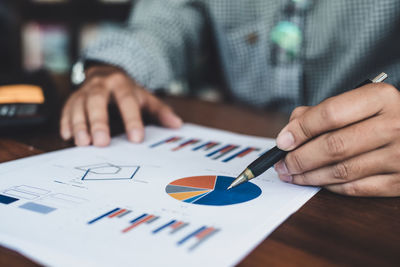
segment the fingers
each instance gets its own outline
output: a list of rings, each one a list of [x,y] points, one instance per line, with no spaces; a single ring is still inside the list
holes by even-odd
[[[145,101],[145,108],[154,116],[159,120],[160,124],[166,127],[173,128],[178,128],[182,126],[182,119],[175,114],[172,109],[157,98],[154,96],[146,92],[147,95]]]
[[[297,118],[292,120],[280,133],[277,138],[277,143],[278,147],[284,150],[292,150],[308,140],[325,132],[341,128],[345,126],[368,118],[378,113],[382,110],[384,103],[381,99],[388,97],[383,94],[387,91],[376,87],[389,86],[387,85],[375,85],[366,85],[361,88],[347,92],[338,96],[327,99],[320,104],[307,110],[302,115]]]
[[[372,118],[339,130],[324,134],[312,140],[293,151],[289,152],[284,161],[290,174],[299,174],[344,160],[355,156],[381,147],[391,142],[395,133],[389,130],[390,125],[379,117],[372,117]]]
[[[114,91],[114,96],[124,122],[126,132],[129,140],[133,142],[137,143],[142,141],[144,137],[144,128],[141,116],[141,110],[139,101],[134,94],[134,90],[127,84],[121,84],[119,89]]]
[[[292,175],[287,173],[282,173],[283,164],[281,161],[277,164],[275,169],[280,172],[279,176],[283,181],[300,185],[305,185],[320,186],[334,184],[351,182],[351,181],[370,176],[386,173],[393,173],[398,171],[399,167],[386,164],[390,159],[391,154],[390,149],[384,148],[365,153],[356,157],[304,173]]]
[[[91,140],[88,130],[86,118],[85,107],[85,98],[83,94],[79,94],[75,99],[73,108],[71,108],[71,120],[72,130],[75,140],[75,144],[78,146],[86,146],[90,144]]]
[[[102,147],[109,145],[110,141],[110,134],[107,108],[109,100],[109,91],[99,88],[94,88],[88,92],[88,96],[86,102],[86,110],[88,117],[90,128],[91,135],[93,140],[93,145],[97,146]]]
[[[395,197],[400,195],[400,174],[396,173],[397,174],[385,174],[372,176],[342,184],[337,184],[325,186],[325,188],[333,192],[346,195],[353,196],[374,196],[391,197]]]
[[[70,107],[71,97],[64,106],[62,110],[61,118],[60,123],[60,133],[61,137],[65,140],[68,140],[72,138],[72,130],[70,120],[71,120],[70,113]]]
[[[107,107],[111,96],[113,96],[119,109],[123,119],[128,139],[133,142],[141,142],[144,137],[144,129],[141,114],[141,108],[147,109],[150,113],[158,118],[162,125],[173,128],[179,128],[182,124],[182,120],[166,105],[145,90],[136,85],[121,69],[111,66],[106,65],[91,67],[87,72],[87,79],[83,87],[69,98],[63,110],[60,125],[60,132],[63,139],[67,140],[74,137],[77,146],[89,145],[92,141],[95,146],[107,146],[110,142],[110,135],[108,113]]]

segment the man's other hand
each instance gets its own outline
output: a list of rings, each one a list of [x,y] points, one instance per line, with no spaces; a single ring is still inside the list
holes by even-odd
[[[142,141],[144,137],[144,128],[141,114],[143,110],[149,113],[159,120],[160,124],[166,127],[177,128],[182,125],[182,120],[173,112],[171,108],[143,88],[136,84],[125,72],[118,68],[106,65],[90,67],[86,72],[86,79],[81,88],[72,94],[67,101],[63,109],[60,124],[60,131],[61,135],[64,140],[74,139],[77,146],[86,146],[92,144],[96,146],[107,146],[110,142],[110,134],[108,112],[108,105],[110,101],[114,101],[118,107],[122,116],[128,138],[132,142],[138,143]]]

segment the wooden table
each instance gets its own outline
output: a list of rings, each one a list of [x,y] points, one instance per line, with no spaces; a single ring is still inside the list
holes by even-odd
[[[400,266],[400,198],[355,198],[338,195],[322,190],[286,221],[238,265],[241,266],[324,266],[337,265],[376,266]],[[268,137],[275,137],[279,130],[285,123],[287,118],[277,113],[255,110],[237,106],[204,102],[192,99],[170,98],[166,99],[186,121],[217,128],[254,135]],[[72,146],[71,143],[61,141],[58,136],[57,127],[51,126],[37,131],[26,133],[4,135],[0,136],[0,163],[15,159]],[[35,266],[35,264],[17,253],[0,247],[0,266]],[[121,124],[113,127],[116,133],[121,132]]]

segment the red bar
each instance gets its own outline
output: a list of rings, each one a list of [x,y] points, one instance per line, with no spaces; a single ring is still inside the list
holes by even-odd
[[[121,214],[126,211],[126,209],[122,209],[114,213],[109,215],[109,216],[107,217],[112,218]]]
[[[229,151],[234,147],[236,147],[234,145],[230,145],[228,146],[224,149],[220,151],[219,152],[219,153],[223,153]]]
[[[218,143],[214,142],[210,142],[207,144],[207,148],[214,146]]]
[[[137,222],[131,225],[123,230],[121,231],[124,233],[128,232],[129,231],[139,225],[145,222],[150,220],[156,216],[152,215],[148,215],[148,216]]]
[[[179,221],[177,223],[176,221],[173,225],[169,226],[173,229],[176,229],[177,228],[183,224],[183,222]]]
[[[186,142],[173,149],[172,150],[172,151],[176,151],[188,145],[195,143],[196,143],[200,140],[194,139],[190,139],[192,140],[189,140]]]
[[[171,138],[164,143],[167,143],[174,142],[182,138],[179,137],[173,137]]]
[[[210,227],[206,229],[196,235],[197,238],[200,239],[204,238],[205,237],[209,234],[215,230],[215,228],[211,227]]]
[[[236,157],[243,157],[255,150],[255,148],[250,148],[244,151],[240,154]]]

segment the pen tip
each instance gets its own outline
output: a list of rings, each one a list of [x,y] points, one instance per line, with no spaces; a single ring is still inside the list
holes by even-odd
[[[232,188],[233,187],[232,184],[226,189],[228,190]]]

